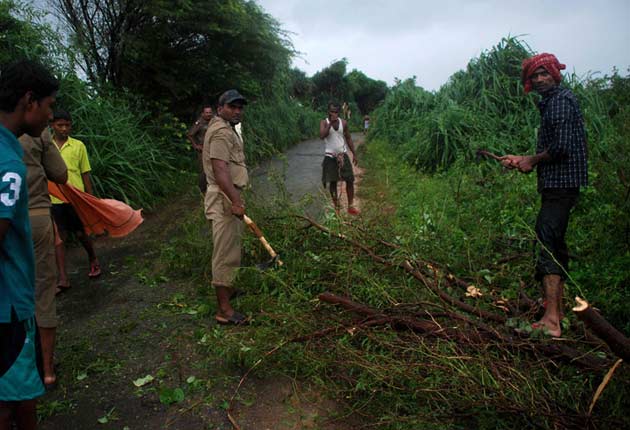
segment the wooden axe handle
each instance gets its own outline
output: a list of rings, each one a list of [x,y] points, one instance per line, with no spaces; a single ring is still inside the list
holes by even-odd
[[[243,219],[246,224],[251,231],[256,235],[262,244],[273,259],[275,259],[278,265],[282,267],[283,263],[279,258],[277,254],[268,242],[261,231],[251,218],[244,214]],[[227,199],[230,204],[232,203],[229,197],[222,191],[220,191],[223,196]]]
[[[251,218],[246,215],[243,216],[244,221],[251,231],[257,236],[260,241],[272,258],[276,259],[279,266],[283,265],[283,262],[279,259],[277,254],[268,242],[261,231]]]

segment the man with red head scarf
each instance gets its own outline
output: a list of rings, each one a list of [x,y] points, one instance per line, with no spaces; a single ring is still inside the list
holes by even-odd
[[[588,184],[586,136],[583,117],[574,94],[569,89],[559,86],[562,79],[560,71],[566,68],[554,55],[543,53],[524,60],[522,66],[522,79],[526,93],[533,90],[543,97],[538,103],[541,119],[535,155],[507,155],[502,158],[502,165],[528,174],[537,168],[538,190],[541,195],[541,205],[536,224],[536,235],[541,249],[536,266],[536,278],[542,282],[546,306],[544,315],[539,322],[533,324],[532,328],[540,328],[557,337],[561,335],[562,304],[563,290],[568,268],[568,252],[565,236],[571,210],[577,202],[581,188]]]

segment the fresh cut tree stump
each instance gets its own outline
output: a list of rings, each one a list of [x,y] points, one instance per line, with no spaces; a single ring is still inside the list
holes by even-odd
[[[572,309],[580,320],[600,338],[607,344],[614,353],[627,362],[630,362],[630,340],[614,327],[597,311],[585,300],[579,297],[575,298],[577,305]]]

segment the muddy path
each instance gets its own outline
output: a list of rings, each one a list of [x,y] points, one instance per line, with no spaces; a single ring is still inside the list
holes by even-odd
[[[76,245],[69,247],[68,266],[72,288],[58,297],[59,326],[55,359],[58,373],[58,387],[40,400],[41,430],[138,429],[231,429],[225,410],[225,399],[230,397],[246,369],[235,369],[224,364],[220,356],[208,356],[208,349],[200,349],[199,331],[221,329],[209,318],[198,318],[185,304],[186,298],[210,292],[207,286],[171,280],[159,266],[159,257],[169,239],[181,233],[181,221],[192,216],[202,217],[201,202],[195,187],[191,186],[189,191],[145,215],[145,222],[129,237],[122,239],[101,238],[95,244],[103,270],[100,279],[88,280],[88,264],[84,251]],[[339,408],[337,404],[303,382],[288,378],[259,379],[251,376],[240,394],[252,400],[237,414],[242,430],[322,429],[337,430],[354,428],[349,422],[329,419]],[[265,200],[275,190],[273,176],[280,177],[293,200],[298,200],[309,194],[315,195],[308,209],[313,214],[321,213],[329,202],[321,186],[322,143],[319,139],[301,142],[281,156],[262,164],[252,172],[254,195]],[[199,233],[210,238],[208,228],[200,222]],[[148,375],[154,379],[142,385],[139,379]],[[356,133],[355,141],[363,139]]]

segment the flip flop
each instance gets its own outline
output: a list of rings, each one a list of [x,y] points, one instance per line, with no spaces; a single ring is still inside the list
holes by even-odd
[[[230,295],[230,299],[235,299],[239,297],[245,296],[247,293],[247,292],[241,289],[234,288],[236,289],[233,289]]]
[[[54,294],[58,295],[63,293],[71,289],[71,285],[66,285],[58,284],[57,286],[56,293]]]
[[[95,261],[90,264],[90,270],[88,274],[88,277],[93,278],[95,278],[101,275],[101,269],[99,264],[98,261]]]
[[[348,214],[353,215],[359,215],[360,213],[360,212],[357,208],[350,206],[347,210]]]
[[[58,387],[58,383],[57,379],[51,383],[44,383],[45,388],[46,392],[49,392],[54,390]]]
[[[232,315],[228,317],[220,314],[215,315],[215,319],[219,324],[226,325],[244,325],[249,323],[249,318],[240,313],[235,311]]]

